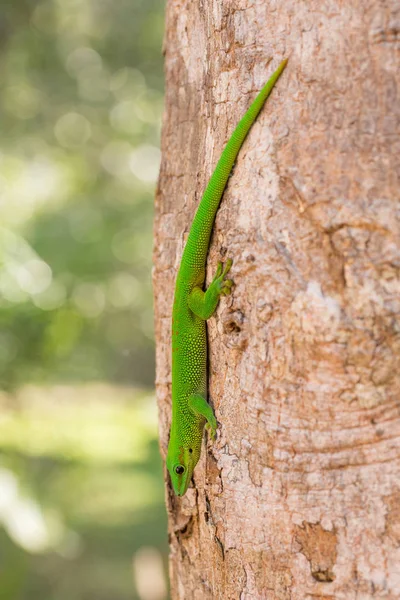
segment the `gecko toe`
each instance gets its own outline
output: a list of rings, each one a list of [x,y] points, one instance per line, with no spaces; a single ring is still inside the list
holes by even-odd
[[[225,267],[222,273],[222,277],[225,277],[230,270],[232,266],[233,262],[233,260],[232,259],[228,259],[226,262]]]

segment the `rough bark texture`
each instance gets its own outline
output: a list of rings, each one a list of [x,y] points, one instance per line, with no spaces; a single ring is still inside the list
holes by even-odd
[[[166,105],[162,139],[162,162],[156,206],[154,283],[156,304],[157,376],[162,454],[166,453],[170,415],[170,321],[174,281],[184,242],[198,201],[226,140],[251,100],[283,57],[291,56],[287,68],[244,145],[218,213],[208,260],[208,281],[219,258],[230,255],[234,261],[232,275],[236,284],[232,297],[222,300],[216,315],[209,321],[210,395],[220,424],[218,442],[206,445],[195,473],[195,485],[182,500],[167,494],[171,548],[171,584],[174,599],[273,599],[286,600],[400,598],[400,336],[399,85],[400,9],[398,0],[285,0],[185,1],[170,0],[167,7],[166,52]]]

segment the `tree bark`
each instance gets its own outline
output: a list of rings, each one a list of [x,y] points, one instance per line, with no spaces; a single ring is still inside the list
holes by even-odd
[[[400,12],[397,0],[321,0],[277,2],[273,0],[194,1],[169,0],[166,23],[166,102],[162,138],[162,162],[156,201],[154,269],[157,352],[157,391],[160,410],[161,451],[165,458],[170,420],[171,372],[170,335],[174,281],[183,247],[197,204],[227,139],[253,98],[283,57],[290,56],[289,64],[245,142],[218,212],[208,259],[208,282],[220,258],[232,256],[235,287],[231,297],[223,298],[215,316],[208,322],[209,392],[220,426],[217,443],[206,442],[194,477],[195,485],[182,500],[167,493],[171,550],[170,569],[173,599],[286,599],[290,600],[400,598],[400,335],[399,84]]]

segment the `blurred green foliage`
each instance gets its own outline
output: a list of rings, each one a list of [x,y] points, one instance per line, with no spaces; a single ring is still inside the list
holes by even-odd
[[[161,47],[163,28],[163,3],[159,0],[18,0],[2,3],[0,13],[0,386],[0,543],[0,598],[6,600],[122,600],[142,597],[139,578],[156,555],[138,552],[144,545],[158,549],[166,563],[166,525],[161,464],[158,450],[155,406],[150,391],[154,381],[154,354],[151,280],[152,211],[154,188],[159,162],[159,138],[163,85]],[[165,598],[164,591],[153,591],[154,600]],[[154,558],[154,582],[158,566]]]
[[[0,543],[0,598],[10,600],[39,598],[45,600],[99,599],[120,600],[137,597],[133,584],[132,562],[143,545],[157,549],[164,562],[162,569],[153,566],[152,577],[164,584],[166,557],[166,523],[163,501],[163,479],[156,436],[157,414],[154,396],[132,389],[97,384],[76,387],[59,385],[47,391],[41,387],[25,386],[14,398],[18,406],[11,406],[4,395],[1,405],[0,432],[1,445],[0,462]],[[163,600],[165,594],[153,595],[155,600]]]
[[[161,44],[163,15],[160,0],[127,0],[117,4],[109,0],[57,0],[38,2],[18,0],[2,6],[0,14],[1,44],[0,74],[1,88],[0,224],[0,312],[1,342],[0,379],[2,387],[14,387],[28,380],[46,381],[103,379],[152,385],[154,377],[151,294],[151,243],[152,199],[159,158],[158,148],[162,93]]]

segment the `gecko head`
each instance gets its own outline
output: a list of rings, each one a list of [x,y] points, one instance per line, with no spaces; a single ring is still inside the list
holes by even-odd
[[[170,445],[168,449],[167,460],[167,468],[169,472],[173,489],[177,496],[183,496],[186,492],[189,486],[193,472],[198,460],[195,459],[195,454],[191,447],[183,447],[181,446],[174,450]]]

